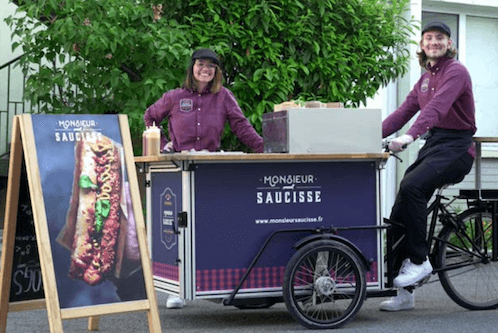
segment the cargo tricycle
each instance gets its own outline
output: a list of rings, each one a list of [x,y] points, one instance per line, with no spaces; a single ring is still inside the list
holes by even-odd
[[[394,229],[404,227],[381,216],[380,172],[389,157],[389,153],[293,154],[266,154],[186,152],[134,158],[139,170],[144,174],[146,198],[147,230],[155,286],[157,290],[189,300],[209,300],[243,309],[268,308],[278,302],[285,302],[288,311],[299,323],[308,328],[326,329],[339,327],[355,316],[367,297],[383,297],[396,295],[393,280],[396,275],[397,249],[404,239],[394,239]],[[493,309],[498,307],[497,230],[493,223],[497,208],[495,191],[464,191],[453,198],[445,197],[441,188],[429,208],[430,261],[445,291],[457,304],[469,309]],[[465,209],[459,212],[452,209],[455,202],[464,203]]]

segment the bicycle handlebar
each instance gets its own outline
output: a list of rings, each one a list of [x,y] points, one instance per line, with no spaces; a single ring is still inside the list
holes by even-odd
[[[387,152],[392,156],[399,160],[399,162],[403,162],[403,161],[400,157],[395,154],[397,153],[392,152],[389,148],[390,139],[383,139],[382,142],[382,148],[384,152]],[[403,148],[404,149],[408,146],[406,145],[404,145]]]

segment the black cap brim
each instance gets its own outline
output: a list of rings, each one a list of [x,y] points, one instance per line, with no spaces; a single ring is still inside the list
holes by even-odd
[[[214,63],[219,64],[219,60],[216,54],[212,50],[205,48],[204,49],[200,49],[195,51],[192,56],[192,60],[199,59],[208,59],[213,61]]]
[[[436,30],[446,34],[449,37],[451,37],[451,30],[445,23],[441,22],[431,22],[427,24],[426,24],[423,29],[422,32],[422,36],[425,32],[430,31],[432,31]]]

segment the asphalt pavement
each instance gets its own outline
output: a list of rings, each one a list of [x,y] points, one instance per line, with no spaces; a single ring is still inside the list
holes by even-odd
[[[333,330],[323,330],[319,332],[354,333],[382,332],[387,333],[414,332],[421,333],[430,332],[487,333],[496,331],[498,324],[498,310],[482,311],[469,311],[457,305],[446,295],[437,278],[433,276],[429,283],[415,291],[416,304],[414,310],[393,313],[378,311],[379,303],[387,298],[368,298],[354,318],[341,328]],[[298,324],[291,316],[283,303],[279,303],[268,309],[244,310],[204,300],[188,301],[183,309],[166,309],[167,295],[158,291],[158,307],[163,332],[185,333],[190,332],[204,332],[208,333],[235,332],[239,333],[260,332],[282,333],[311,331]],[[32,311],[8,312],[6,333],[39,333],[50,332],[46,310],[30,310]],[[102,316],[100,320],[98,332],[107,333],[149,332],[147,316],[145,312]],[[81,333],[88,332],[87,327],[88,319],[63,320],[64,333]],[[2,236],[0,228],[0,250]]]
[[[395,313],[378,311],[379,303],[387,298],[370,298],[366,300],[357,315],[343,327],[333,330],[323,330],[319,332],[361,333],[378,332],[388,333],[411,332],[453,332],[464,333],[495,332],[498,321],[498,310],[484,311],[470,311],[457,306],[446,294],[437,280],[416,290],[416,309]],[[277,304],[268,309],[248,310],[241,310],[231,306],[224,306],[218,303],[202,300],[188,301],[183,309],[166,309],[167,296],[159,291],[158,296],[159,312],[163,332],[208,332],[212,333],[227,332],[300,332],[309,331],[292,319],[283,303]],[[145,312],[103,316],[100,320],[99,332],[106,333],[149,332],[148,323]],[[35,311],[9,312],[7,322],[7,332],[50,332],[46,310],[33,310]],[[77,333],[87,332],[87,319],[63,320],[64,332]]]

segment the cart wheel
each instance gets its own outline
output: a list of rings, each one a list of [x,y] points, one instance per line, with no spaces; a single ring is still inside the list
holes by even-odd
[[[296,252],[291,258],[287,265],[284,277],[283,288],[283,297],[287,308],[290,313],[299,323],[308,328],[317,329],[325,329],[336,328],[344,324],[355,315],[360,308],[366,296],[366,276],[365,269],[358,257],[352,250],[343,244],[332,240],[320,240],[307,244]]]

